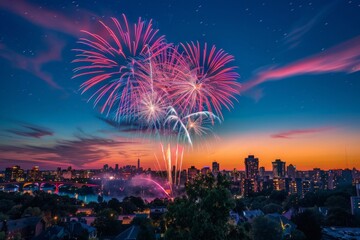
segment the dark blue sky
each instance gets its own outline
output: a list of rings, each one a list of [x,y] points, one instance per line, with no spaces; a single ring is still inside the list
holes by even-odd
[[[87,95],[79,95],[80,79],[71,79],[75,65],[71,63],[75,55],[71,49],[78,48],[77,39],[82,36],[81,28],[95,32],[99,29],[98,20],[108,21],[110,17],[120,17],[123,12],[133,22],[139,17],[154,20],[156,26],[169,42],[177,43],[191,41],[208,42],[234,55],[244,89],[232,111],[224,111],[224,122],[215,128],[215,133],[226,142],[236,139],[246,142],[245,136],[259,136],[258,150],[246,145],[240,146],[238,152],[223,165],[241,168],[233,159],[242,159],[248,153],[259,154],[269,161],[276,157],[267,151],[262,144],[266,138],[277,146],[283,146],[281,141],[289,141],[303,149],[313,149],[305,143],[310,139],[317,139],[320,145],[329,138],[335,141],[326,147],[339,146],[339,155],[333,165],[341,167],[344,149],[352,164],[359,166],[360,152],[354,148],[359,145],[360,127],[360,0],[344,1],[319,0],[315,1],[252,1],[234,0],[212,1],[186,0],[182,1],[148,0],[57,1],[35,0],[21,1],[3,0],[0,4],[0,85],[0,168],[17,163],[29,167],[35,164],[50,168],[58,164],[78,167],[99,166],[108,158],[115,162],[112,150],[102,148],[115,145],[118,163],[131,164],[138,157],[148,157],[153,155],[150,147],[142,143],[131,143],[109,125],[99,118],[100,114],[87,99]],[[291,146],[292,154],[276,155],[293,158],[301,166],[309,168],[309,164],[301,164],[304,159],[294,157],[296,146]],[[313,153],[319,166],[327,166],[318,162],[327,157],[325,145],[323,152]],[[219,153],[207,159],[221,161]],[[318,134],[324,134],[323,138],[316,138]],[[329,151],[329,157],[336,153]]]

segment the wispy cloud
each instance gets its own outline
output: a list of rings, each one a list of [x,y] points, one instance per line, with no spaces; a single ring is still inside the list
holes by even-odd
[[[333,127],[324,127],[322,128],[318,128],[300,129],[290,130],[281,132],[274,134],[271,135],[271,138],[275,138],[290,139],[298,137],[299,135],[314,134],[323,132],[328,131],[334,129]]]
[[[57,140],[54,144],[46,145],[21,145],[19,144],[15,146],[9,145],[0,145],[1,160],[10,159],[15,159],[22,160],[27,159],[32,162],[42,162],[51,163],[54,165],[60,164],[65,165],[67,164],[79,167],[84,167],[88,164],[96,162],[104,159],[118,156],[118,152],[127,150],[129,146],[132,146],[137,144],[136,140],[129,141],[129,140],[117,138],[117,140],[82,134],[78,134],[75,139],[69,140]]]
[[[62,51],[66,44],[58,37],[51,37],[60,33],[68,35],[76,38],[80,36],[82,29],[87,30],[93,29],[99,25],[94,23],[96,19],[94,14],[85,10],[82,10],[72,15],[67,15],[41,7],[23,0],[19,0],[15,3],[8,1],[0,1],[0,8],[9,12],[25,20],[32,25],[37,26],[43,29],[49,37],[39,39],[47,48],[43,51],[33,56],[26,56],[21,52],[3,44],[0,47],[0,57],[1,57],[11,62],[14,67],[28,72],[44,81],[52,87],[56,89],[63,89],[54,79],[54,76],[45,71],[45,65],[50,62],[57,61],[61,61],[62,57]]]
[[[313,74],[320,74],[334,72],[338,72],[351,73],[360,71],[360,35],[348,41],[344,42],[325,51],[289,64],[282,67],[268,68],[258,73],[256,77],[247,82],[243,83],[242,88],[242,93],[264,82],[278,80],[300,75]]]
[[[57,38],[52,37],[48,37],[46,41],[47,48],[45,51],[41,52],[34,56],[29,57],[15,51],[9,48],[4,45],[0,45],[0,57],[6,59],[11,62],[14,67],[28,72],[35,76],[44,81],[51,86],[57,89],[62,89],[62,87],[57,84],[52,75],[44,71],[44,66],[50,62],[61,61],[62,57],[61,53],[65,43]]]
[[[21,0],[17,0],[15,4],[9,1],[0,1],[0,8],[4,9],[26,20],[31,23],[40,27],[59,32],[76,37],[80,36],[80,30],[84,29],[88,30],[91,29],[95,14],[85,10],[82,10],[77,12],[71,16],[65,15],[58,11],[53,11],[37,5],[31,4],[27,1]]]
[[[317,13],[315,16],[310,19],[302,20],[296,24],[290,32],[286,35],[284,39],[284,43],[289,46],[290,49],[294,48],[300,44],[303,40],[305,35],[306,35],[313,29],[315,25],[319,23],[333,8],[336,5],[337,1],[334,1],[334,2],[330,4]]]
[[[22,128],[18,129],[9,129],[6,131],[16,135],[25,137],[40,138],[46,136],[51,136],[55,133],[54,132],[50,130],[39,126],[31,125],[22,125]]]

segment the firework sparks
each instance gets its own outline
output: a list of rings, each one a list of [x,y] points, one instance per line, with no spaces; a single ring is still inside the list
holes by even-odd
[[[94,105],[102,104],[101,113],[107,112],[108,115],[115,106],[117,108],[115,112],[117,119],[121,117],[130,117],[135,113],[134,104],[134,99],[139,98],[137,88],[139,85],[138,78],[135,77],[137,65],[149,51],[154,55],[164,47],[164,36],[159,36],[158,30],[152,28],[152,21],[146,22],[139,18],[136,24],[129,24],[125,15],[122,15],[124,21],[120,22],[116,18],[112,18],[114,29],[102,22],[100,22],[107,33],[103,36],[85,31],[83,31],[89,38],[82,38],[78,41],[84,48],[74,50],[78,52],[77,57],[73,62],[82,64],[83,65],[74,69],[75,74],[73,78],[84,77],[90,78],[81,85],[82,93],[92,89],[96,89],[89,100],[94,99]]]
[[[84,31],[89,38],[81,38],[79,42],[83,48],[75,49],[77,58],[73,62],[82,65],[74,69],[74,78],[87,78],[81,85],[82,93],[92,90],[89,100],[94,100],[94,105],[101,105],[100,111],[108,115],[113,112],[114,118],[120,122],[125,119],[150,132],[154,132],[161,143],[161,150],[171,191],[174,184],[180,184],[182,163],[184,154],[184,147],[179,148],[179,144],[194,145],[193,137],[200,137],[210,133],[215,122],[221,122],[222,117],[222,107],[231,108],[235,99],[235,95],[239,93],[239,85],[236,81],[239,76],[232,64],[235,58],[224,51],[213,46],[209,49],[206,43],[202,46],[198,43],[180,44],[181,48],[165,42],[164,36],[159,36],[158,31],[152,27],[152,21],[145,22],[139,18],[136,24],[129,24],[126,17],[122,14],[122,22],[112,17],[112,24],[110,25],[100,22],[106,32],[99,34]],[[171,143],[176,141],[176,149],[172,155]],[[168,142],[165,150],[162,142]],[[175,165],[175,173],[172,177],[172,169]],[[155,154],[156,160],[160,168],[158,159]]]

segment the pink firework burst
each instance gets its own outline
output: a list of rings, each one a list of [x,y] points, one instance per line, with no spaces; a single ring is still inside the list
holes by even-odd
[[[172,97],[176,98],[174,105],[179,105],[182,111],[188,114],[197,111],[205,111],[215,112],[217,115],[222,116],[221,110],[223,105],[228,109],[233,106],[232,100],[236,100],[235,95],[239,93],[240,84],[236,81],[239,76],[235,71],[236,67],[230,64],[234,61],[234,57],[221,49],[217,50],[214,45],[209,49],[206,42],[202,48],[199,43],[190,42],[192,43],[181,44],[185,54],[185,58],[189,65],[189,72],[186,79],[182,79],[173,83],[170,92]]]
[[[93,91],[89,100],[94,99],[94,105],[101,105],[101,113],[107,112],[108,115],[111,110],[115,110],[116,119],[123,117],[127,118],[133,116],[135,112],[134,105],[134,100],[140,97],[135,89],[139,86],[139,78],[135,78],[137,65],[149,56],[154,56],[162,49],[167,47],[164,36],[158,35],[158,29],[154,29],[152,25],[152,20],[146,22],[139,18],[137,23],[129,24],[125,15],[122,15],[123,18],[121,22],[113,17],[111,26],[99,21],[105,31],[102,35],[83,31],[89,38],[82,38],[78,41],[83,45],[83,48],[73,50],[78,52],[77,57],[73,62],[83,65],[74,69],[75,74],[73,78],[84,77],[89,78],[81,85],[82,93],[92,89]]]

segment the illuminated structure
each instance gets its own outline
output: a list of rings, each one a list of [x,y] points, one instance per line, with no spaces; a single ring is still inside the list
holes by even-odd
[[[211,172],[210,167],[206,166],[201,169],[201,173],[202,175],[206,175]]]
[[[285,177],[285,170],[286,162],[281,161],[280,159],[276,159],[273,163],[272,161],[273,173],[273,178],[281,178]]]
[[[258,177],[259,171],[259,162],[258,158],[255,158],[254,155],[250,155],[246,158],[245,159],[245,177],[248,179],[255,179]]]
[[[296,166],[295,166],[291,164],[287,167],[287,176],[290,178],[295,179],[296,177]]]
[[[195,178],[199,171],[194,166],[190,166],[192,167],[188,168],[188,180],[193,180]]]
[[[220,166],[218,162],[213,162],[212,165],[212,172],[214,175],[218,173],[219,173],[220,169],[220,167],[218,166]]]

